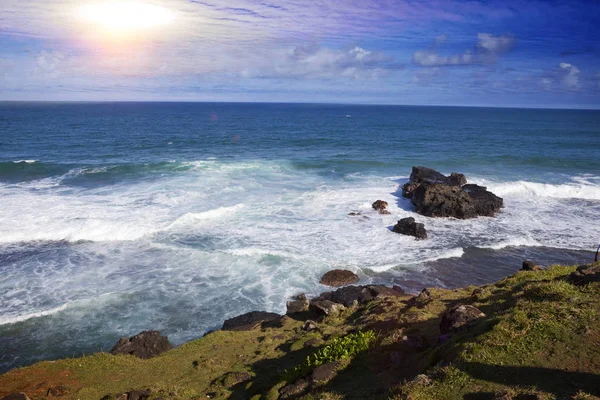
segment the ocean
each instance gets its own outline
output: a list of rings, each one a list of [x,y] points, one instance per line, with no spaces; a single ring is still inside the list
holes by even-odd
[[[221,327],[223,320],[255,309],[284,313],[286,298],[302,292],[313,296],[328,289],[318,283],[323,273],[334,268],[350,269],[361,275],[361,283],[395,284],[414,294],[428,286],[454,287],[492,282],[517,271],[524,259],[533,259],[543,265],[591,262],[600,238],[600,111],[301,104],[161,103],[0,103],[0,372],[39,361],[106,351],[122,336],[130,336],[147,329],[158,329],[177,345]],[[410,202],[399,194],[414,165],[432,167],[446,174],[459,172],[503,198],[506,206],[497,217],[466,220],[434,219],[416,215]],[[422,242],[390,231],[398,219],[409,216],[425,224],[430,239]],[[378,215],[370,206],[378,199],[388,201],[391,215]],[[359,211],[360,218],[347,215]]]

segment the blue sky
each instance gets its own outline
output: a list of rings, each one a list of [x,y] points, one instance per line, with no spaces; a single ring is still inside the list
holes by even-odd
[[[137,0],[133,1],[71,0],[2,0],[0,7],[0,100],[268,101],[501,106],[600,108],[600,1],[498,1],[426,0],[422,1],[294,0]]]

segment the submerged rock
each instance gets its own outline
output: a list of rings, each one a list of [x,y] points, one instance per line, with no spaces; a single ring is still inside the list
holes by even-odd
[[[358,282],[360,278],[359,276],[352,272],[347,270],[335,269],[324,274],[320,281],[321,284],[329,286],[336,287],[342,286]]]
[[[379,214],[389,214],[391,213],[387,210],[388,204],[388,203],[382,200],[377,200],[372,204],[372,208],[379,212]]]
[[[281,315],[274,313],[259,311],[254,311],[226,320],[223,325],[222,330],[229,331],[242,331],[251,330],[265,322],[272,322],[279,321],[283,318]]]
[[[122,337],[114,346],[111,350],[110,353],[114,355],[121,354],[129,354],[144,359],[152,358],[173,348],[172,344],[168,340],[168,336],[161,336],[159,331],[144,331],[132,337]]]
[[[440,330],[441,334],[447,334],[461,329],[478,319],[485,316],[485,314],[475,307],[470,305],[458,305],[447,310],[443,315],[440,324]]]
[[[418,239],[427,239],[427,234],[423,223],[416,223],[414,218],[410,217],[399,220],[397,224],[393,227],[393,231],[400,234],[406,235],[413,236]]]
[[[478,216],[494,216],[503,206],[503,199],[490,192],[484,187],[467,183],[465,176],[461,174],[453,173],[448,177],[434,170],[423,167],[414,167],[411,174],[410,181],[403,186],[402,191],[403,196],[410,198],[419,214],[432,217],[450,217],[462,219],[474,218]]]

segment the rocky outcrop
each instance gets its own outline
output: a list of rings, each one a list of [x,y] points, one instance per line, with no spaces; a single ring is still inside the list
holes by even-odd
[[[240,372],[229,372],[222,376],[220,379],[225,387],[230,388],[236,385],[250,381],[252,379],[252,375],[246,371]]]
[[[379,212],[379,214],[389,214],[391,213],[387,210],[388,204],[388,203],[382,200],[377,200],[372,204],[372,208]]]
[[[352,272],[347,270],[335,269],[324,274],[320,281],[321,284],[334,287],[338,287],[358,282],[360,278],[359,276]]]
[[[229,331],[244,331],[253,329],[264,323],[280,321],[282,317],[281,315],[274,313],[259,311],[254,311],[226,320],[223,325],[222,330]]]
[[[316,367],[313,371],[311,375],[311,381],[313,385],[323,384],[326,383],[335,377],[340,364],[337,362],[329,362]]]
[[[304,312],[308,310],[309,306],[309,302],[305,294],[301,294],[294,297],[285,304],[287,309],[286,314],[294,314]]]
[[[440,331],[442,335],[461,330],[478,319],[485,316],[485,314],[475,307],[470,305],[459,305],[451,308],[443,314],[440,324]]]
[[[577,268],[575,272],[571,273],[567,278],[568,282],[578,286],[583,286],[593,282],[600,282],[600,263],[597,263],[589,265],[582,265]]]
[[[450,217],[462,219],[474,218],[478,216],[494,216],[503,206],[503,199],[490,192],[484,187],[472,184],[468,184],[464,175],[453,173],[449,176],[445,176],[437,171],[423,167],[414,167],[409,182],[402,187],[402,196],[410,198],[419,214],[431,217]]]
[[[152,358],[173,348],[172,344],[168,340],[168,336],[161,336],[159,331],[144,331],[132,337],[122,337],[114,346],[111,350],[110,353],[114,355],[121,354],[125,354],[132,355],[144,359]]]
[[[398,222],[393,228],[394,232],[405,235],[412,236],[420,240],[427,239],[427,234],[423,223],[416,223],[414,218],[410,217],[399,220]]]
[[[542,270],[541,266],[540,266],[536,263],[534,261],[526,260],[527,261],[523,261],[521,270],[524,271],[537,271]]]
[[[312,300],[311,303],[318,301],[326,300],[335,303],[344,305],[346,307],[351,307],[357,304],[364,304],[376,298],[387,297],[396,297],[405,295],[402,291],[397,290],[381,285],[368,285],[364,286],[348,286],[335,291],[322,293],[320,296]]]
[[[313,300],[310,304],[310,310],[317,314],[322,315],[329,316],[338,314],[346,308],[344,305],[327,300]]]

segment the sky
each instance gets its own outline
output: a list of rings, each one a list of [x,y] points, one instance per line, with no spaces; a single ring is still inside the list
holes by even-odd
[[[0,0],[0,100],[109,101],[193,101],[292,102],[573,108],[600,108],[600,1],[558,0],[554,1],[408,0],[134,0]]]

